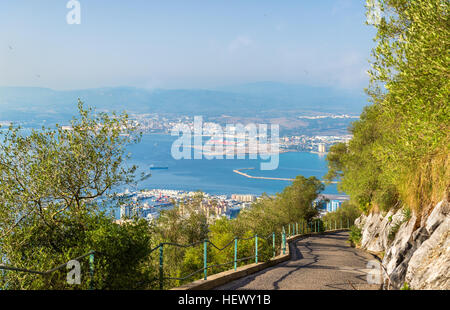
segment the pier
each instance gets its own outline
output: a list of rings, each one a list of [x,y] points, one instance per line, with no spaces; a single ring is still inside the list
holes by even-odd
[[[290,181],[292,182],[296,179],[288,178],[284,178],[268,177],[256,176],[252,176],[246,173],[241,171],[242,170],[252,170],[256,168],[242,168],[240,169],[236,169],[232,171],[235,173],[241,175],[248,178],[257,179],[275,180],[284,181]],[[333,181],[329,183],[336,184],[337,184],[337,181]],[[326,181],[320,181],[324,183]]]

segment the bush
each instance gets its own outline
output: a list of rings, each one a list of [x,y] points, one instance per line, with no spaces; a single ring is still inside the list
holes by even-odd
[[[361,241],[362,236],[362,232],[360,228],[359,228],[355,225],[354,224],[351,228],[349,238],[349,240],[352,246],[359,246]]]
[[[337,211],[327,213],[321,220],[326,223],[328,227],[334,228],[334,223],[336,223],[339,229],[342,221],[342,226],[345,227],[353,225],[354,221],[360,216],[362,212],[356,205],[349,202],[344,202],[339,209],[335,210]]]
[[[372,68],[369,72],[370,82],[367,93],[370,97],[371,105],[366,106],[358,121],[354,122],[350,128],[353,138],[347,143],[337,144],[331,147],[327,157],[329,169],[326,180],[336,179],[340,181],[339,189],[349,194],[353,202],[366,211],[373,208],[384,211],[394,209],[401,203],[409,205],[416,213],[420,215],[422,206],[436,203],[449,194],[450,184],[450,111],[448,102],[450,81],[449,80],[448,51],[450,32],[448,25],[448,14],[450,7],[450,2],[438,0],[422,0],[418,1],[398,0],[378,0],[381,10],[380,22],[374,25],[377,31],[375,38],[376,45],[372,52]]]

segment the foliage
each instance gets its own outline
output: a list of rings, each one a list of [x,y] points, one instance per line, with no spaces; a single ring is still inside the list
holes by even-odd
[[[350,130],[354,138],[347,144],[339,144],[332,147],[327,157],[329,168],[328,179],[341,179],[340,189],[350,194],[352,200],[365,212],[375,208],[386,210],[397,207],[400,203],[411,207],[416,211],[421,211],[420,206],[443,199],[448,194],[450,186],[449,151],[450,144],[449,65],[450,28],[448,27],[450,2],[435,0],[380,0],[381,22],[375,25],[377,32],[375,39],[377,44],[372,53],[372,69],[369,73],[371,78],[370,86],[367,90],[372,105],[366,107],[359,121],[353,123]]]
[[[401,289],[402,290],[411,290],[411,289],[406,281]]]
[[[402,222],[397,222],[390,228],[388,236],[388,240],[393,241],[402,224]]]
[[[125,145],[139,141],[140,136],[126,114],[121,115],[100,113],[94,115],[92,109],[86,109],[79,100],[79,118],[71,120],[71,129],[65,129],[58,125],[53,129],[43,127],[27,135],[22,132],[20,127],[10,126],[8,130],[1,132],[0,157],[0,263],[21,268],[42,271],[48,270],[95,249],[95,287],[105,289],[132,288],[146,288],[150,282],[152,275],[148,268],[144,269],[149,252],[152,229],[147,222],[135,220],[132,224],[116,225],[108,212],[107,200],[114,195],[114,187],[133,182],[135,167],[125,168],[122,164],[126,158]],[[87,288],[89,280],[87,258],[81,260],[83,281],[80,286],[70,286],[65,282],[66,270],[57,271],[47,276],[9,271],[4,272],[0,284],[3,289],[52,289]]]
[[[352,225],[357,218],[361,215],[361,212],[356,205],[346,201],[337,210],[332,212],[328,212],[325,216],[322,217],[322,221],[326,223],[329,227],[334,227],[334,223],[336,222],[339,228],[339,226],[342,221],[344,227],[347,227],[347,224]]]
[[[398,219],[391,228],[388,235],[388,239],[391,241],[394,240],[397,233],[401,226],[402,225],[410,220],[412,215],[411,214],[411,209],[406,207],[402,211],[402,217],[399,221]],[[392,221],[392,216],[390,216],[389,219],[389,223],[393,222]]]
[[[260,262],[270,259],[273,255],[273,237],[271,233],[275,232],[275,240],[276,254],[280,253],[282,228],[289,224],[302,221],[306,223],[319,214],[312,203],[325,186],[315,177],[305,178],[299,175],[292,184],[274,197],[265,196],[261,199],[242,211],[236,219],[219,218],[211,222],[206,215],[206,211],[201,207],[202,195],[200,194],[195,198],[181,202],[172,210],[163,211],[155,223],[155,234],[153,238],[153,247],[162,242],[167,242],[186,245],[191,244],[191,247],[178,247],[174,245],[164,245],[164,276],[174,278],[188,278],[181,280],[166,280],[164,284],[165,288],[180,285],[203,277],[203,243],[207,238],[210,242],[207,247],[208,266],[215,266],[207,269],[209,274],[216,273],[233,268],[234,252],[234,240],[238,237],[238,267],[254,261],[255,257],[255,235],[258,234],[258,258]],[[154,256],[152,265],[156,266],[158,258]],[[186,276],[196,273],[190,277]]]
[[[356,246],[360,245],[362,236],[362,232],[360,228],[355,225],[352,225],[350,229],[349,240],[352,245]]]
[[[237,219],[237,225],[243,227],[247,227],[260,235],[265,235],[273,231],[281,232],[281,227],[286,226],[290,223],[298,222],[302,220],[308,222],[318,215],[318,210],[313,206],[313,202],[317,197],[319,193],[323,191],[324,185],[315,177],[306,178],[302,176],[297,176],[293,183],[274,197],[266,197],[253,204],[250,209],[244,211]]]
[[[405,209],[404,207],[403,214],[404,221],[408,221],[410,220],[412,215],[411,213],[411,209],[406,207]]]
[[[208,239],[208,218],[206,213],[201,207],[201,203],[203,195],[200,193],[191,200],[181,203],[171,210],[165,210],[160,213],[160,217],[155,221],[155,233],[153,239],[153,247],[161,243],[168,243],[184,245],[194,245],[191,247],[183,247],[168,245],[163,245],[164,257],[164,277],[178,278],[182,278],[203,268],[203,241]],[[200,278],[202,274],[198,273],[191,277],[181,280],[166,280],[163,286],[170,287],[177,286]],[[153,265],[158,266],[159,260],[159,256],[155,255],[153,258]]]

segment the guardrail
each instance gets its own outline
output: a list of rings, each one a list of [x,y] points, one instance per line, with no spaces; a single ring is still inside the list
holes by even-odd
[[[67,265],[70,261],[67,262],[62,264],[52,269],[45,271],[40,271],[21,268],[14,267],[10,266],[0,265],[0,270],[6,270],[10,271],[23,272],[27,273],[36,274],[44,276],[51,274],[67,266]],[[71,260],[79,260],[81,259],[89,256],[89,265],[90,283],[89,285],[91,290],[95,289],[94,288],[94,267],[95,251],[92,250],[87,253],[77,257]]]
[[[254,236],[247,238],[234,238],[227,243],[224,247],[220,248],[208,239],[186,245],[174,243],[161,243],[150,251],[152,252],[159,249],[159,288],[164,290],[164,280],[185,280],[199,273],[203,272],[203,279],[207,280],[209,268],[224,266],[233,264],[236,272],[238,262],[245,261],[252,259],[257,263],[259,258],[258,251],[259,250],[258,243],[258,239],[272,240],[272,257],[276,257],[276,233],[272,232],[266,237],[259,237],[256,233]],[[193,247],[202,243],[203,243],[203,268],[197,270],[183,277],[164,277],[164,246],[172,246],[186,248]],[[321,228],[322,220],[314,220],[309,222],[309,225],[304,221],[287,224],[287,234],[285,227],[282,227],[281,240],[281,253],[286,254],[286,238],[296,235],[311,233],[315,233],[323,231],[335,230],[340,229],[349,228],[349,219],[347,219],[347,227],[344,227],[342,218],[339,223],[337,221],[331,222],[325,222]],[[222,251],[231,246],[234,242],[234,256],[233,260],[222,264],[210,265],[208,267],[208,244],[219,251]],[[251,240],[255,239],[254,251],[255,255],[242,258],[238,258],[238,240]]]
[[[275,257],[277,253],[276,246],[276,233],[273,232],[265,237],[260,237],[256,234],[247,238],[234,238],[222,248],[220,248],[208,239],[201,241],[185,245],[181,244],[166,242],[161,243],[150,250],[150,254],[159,249],[159,288],[164,290],[164,280],[185,280],[203,271],[203,279],[207,280],[209,268],[224,266],[233,264],[234,269],[236,272],[238,263],[252,259],[257,263],[260,256],[258,253],[260,239],[268,240],[272,239],[272,257]],[[183,248],[193,247],[203,243],[203,268],[197,270],[183,277],[164,277],[164,247],[173,246]],[[350,226],[349,219],[347,219],[347,227],[344,228],[342,218],[338,225],[337,221],[332,222],[330,221],[326,222],[321,226],[322,220],[313,220],[308,223],[304,221],[287,224],[287,233],[284,226],[282,227],[281,238],[281,247],[280,252],[284,255],[286,252],[286,238],[298,235],[313,233],[317,233],[322,231],[327,231],[341,229],[348,229]],[[233,260],[222,264],[208,265],[208,244],[220,252],[230,247],[234,242],[234,255]],[[30,273],[44,276],[50,274],[67,266],[67,262],[52,269],[45,271],[39,271],[14,267],[2,265],[0,265],[0,270],[5,270]],[[254,256],[238,258],[238,249],[239,241],[251,240],[254,239]],[[78,260],[83,258],[89,256],[90,289],[94,289],[94,257],[97,252],[93,250],[72,260]]]

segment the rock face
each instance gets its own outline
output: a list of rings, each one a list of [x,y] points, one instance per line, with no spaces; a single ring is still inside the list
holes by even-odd
[[[355,225],[362,229],[361,248],[383,255],[382,264],[384,282],[383,287],[387,289],[400,289],[406,282],[411,289],[450,289],[450,206],[449,201],[443,200],[436,205],[428,216],[423,216],[419,224],[415,216],[402,209],[395,212],[391,211],[384,216],[379,213],[372,213],[367,216],[363,215],[355,221]]]

